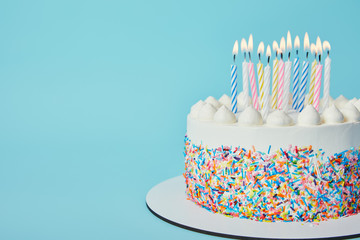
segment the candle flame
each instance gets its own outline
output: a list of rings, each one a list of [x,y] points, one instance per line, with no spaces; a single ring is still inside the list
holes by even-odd
[[[294,42],[294,48],[299,49],[300,47],[300,41],[299,36],[296,36]]]
[[[241,50],[242,52],[246,52],[247,50],[247,43],[245,39],[243,38],[242,37],[241,44]]]
[[[253,38],[252,34],[250,34],[248,42],[248,51],[251,52],[253,51]]]
[[[313,54],[317,54],[317,49],[315,44],[311,43],[311,47],[310,47],[312,55]]]
[[[267,57],[271,57],[271,49],[269,45],[267,45],[266,55]]]
[[[236,40],[234,44],[233,50],[232,54],[233,52],[233,55],[237,55],[238,53],[238,41]]]
[[[330,43],[328,41],[324,41],[323,44],[323,50],[326,51],[330,51],[331,49]]]
[[[264,43],[261,41],[258,47],[257,53],[259,54],[263,54],[264,52]]]
[[[285,39],[283,36],[280,41],[280,49],[283,54],[285,51]]]
[[[275,41],[273,41],[272,47],[274,52],[277,52],[279,47],[277,42]]]
[[[292,48],[292,43],[290,31],[288,31],[287,36],[287,49],[290,51]]]
[[[309,41],[309,37],[307,32],[305,33],[304,42],[304,48],[305,52],[307,50],[309,50],[310,45]]]
[[[321,41],[319,37],[317,37],[316,44],[316,49],[318,54],[321,55],[322,53],[322,46]]]

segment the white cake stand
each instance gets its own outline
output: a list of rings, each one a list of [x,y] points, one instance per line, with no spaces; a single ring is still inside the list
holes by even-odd
[[[148,208],[154,215],[167,222],[186,229],[202,233],[218,236],[232,238],[246,238],[251,239],[255,238],[270,239],[339,239],[360,237],[360,214],[340,219],[324,221],[317,224],[293,222],[259,222],[255,221],[229,217],[219,214],[215,214],[205,209],[186,199],[185,188],[185,181],[182,175],[167,180],[153,187],[148,193],[146,197],[146,203]]]

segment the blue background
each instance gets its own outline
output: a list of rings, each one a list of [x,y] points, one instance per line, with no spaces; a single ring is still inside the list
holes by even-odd
[[[268,44],[278,40],[290,30],[293,37],[299,34],[302,46],[304,33],[308,32],[312,43],[318,36],[331,42],[332,72],[331,94],[335,97],[342,93],[348,98],[359,97],[359,70],[360,34],[358,30],[360,1],[229,1],[160,1],[69,1],[13,1],[0,1],[0,239],[186,239],[218,239],[175,227],[156,218],[145,207],[145,197],[148,189],[162,181],[183,173],[183,138],[186,131],[186,116],[193,103],[210,95],[217,97],[230,92],[230,74],[231,54],[234,41],[253,34],[255,51],[261,40]]]

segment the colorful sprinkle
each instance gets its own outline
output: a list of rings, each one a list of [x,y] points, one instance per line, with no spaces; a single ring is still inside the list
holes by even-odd
[[[359,148],[353,148],[326,158],[322,150],[313,148],[313,146],[303,147],[296,146],[270,151],[270,145],[267,154],[258,151],[253,147],[248,150],[240,147],[232,148],[225,146],[213,149],[193,144],[189,138],[185,135],[185,171],[186,191],[188,199],[210,211],[232,217],[236,217],[261,221],[295,221],[316,222],[353,215],[360,212],[360,182],[359,173],[360,157]]]

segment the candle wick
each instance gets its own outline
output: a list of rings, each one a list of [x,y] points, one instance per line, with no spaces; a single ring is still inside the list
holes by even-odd
[[[283,59],[283,53],[281,53],[281,59]]]
[[[298,50],[296,50],[296,54],[298,55]]]
[[[319,61],[321,64],[321,54],[319,54]]]
[[[268,56],[268,65],[270,61],[270,56]]]
[[[306,58],[308,59],[309,52],[306,52]]]
[[[234,53],[233,58],[234,64],[235,62],[236,55]]]
[[[258,57],[259,55],[259,61],[261,61],[261,56],[259,52]]]
[[[329,58],[329,51],[327,51],[327,54]]]
[[[244,59],[246,62],[246,52],[244,52]]]
[[[251,55],[249,51],[249,61],[251,61]]]
[[[290,51],[288,54],[288,60],[290,60]]]

